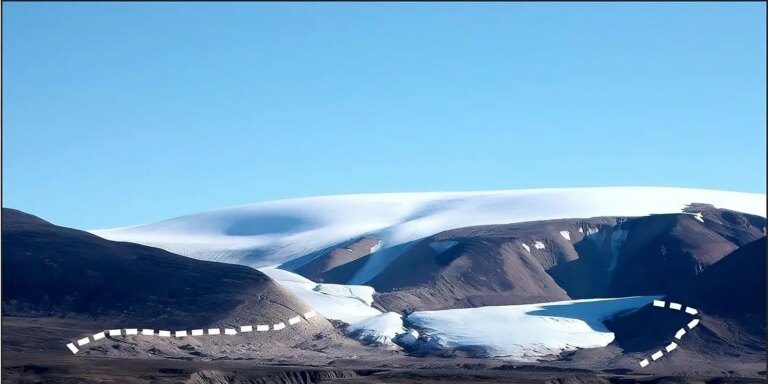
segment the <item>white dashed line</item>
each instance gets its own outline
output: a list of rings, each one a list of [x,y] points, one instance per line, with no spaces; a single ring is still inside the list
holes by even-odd
[[[680,311],[683,310],[683,306],[679,303],[669,302],[668,309]],[[675,342],[670,342],[664,349],[667,354],[676,349],[679,345]],[[663,351],[659,350],[651,355],[650,359],[654,362],[665,355]],[[674,338],[680,340],[686,333],[686,328],[681,328],[675,333]],[[665,301],[657,300],[653,300],[653,307],[665,308],[667,303]],[[700,321],[698,318],[693,318],[687,325],[688,329],[692,329],[698,325]],[[684,312],[691,315],[696,315],[699,313],[696,309],[689,307],[685,307]],[[648,359],[644,359],[639,362],[640,367],[646,367],[650,363]]]
[[[73,354],[77,354],[80,350],[77,346],[81,347],[93,341],[104,339],[107,335],[112,336],[135,335],[139,334],[139,329],[133,328],[127,329],[112,329],[99,332],[92,335],[67,344],[65,345]],[[144,336],[152,336],[156,335],[162,337],[175,337],[180,338],[192,336],[204,336],[206,329],[195,329],[190,331],[184,330],[173,331],[163,330],[159,330],[156,334],[154,329],[141,329],[140,334]],[[228,335],[238,335],[238,328],[240,333],[254,331],[253,325],[244,325],[236,328],[224,328],[223,334]],[[318,314],[314,311],[309,311],[300,316],[295,316],[288,319],[288,325],[294,325],[300,323],[302,318],[309,320]],[[255,326],[256,332],[265,332],[270,331],[270,325],[264,324]],[[276,331],[281,330],[286,328],[286,322],[279,322],[271,326],[272,330]],[[207,330],[207,335],[221,335],[223,330],[219,328],[211,328]]]
[[[671,342],[668,346],[665,347],[666,352],[670,352],[675,349],[677,348],[677,344],[675,342]]]

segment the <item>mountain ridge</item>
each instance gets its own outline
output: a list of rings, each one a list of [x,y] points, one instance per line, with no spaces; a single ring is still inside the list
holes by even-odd
[[[765,194],[672,188],[636,187],[603,187],[598,188],[544,189],[502,191],[347,195],[302,198],[252,204],[188,215],[151,224],[108,230],[90,231],[107,239],[129,241],[158,247],[189,257],[260,267],[276,266],[334,245],[367,235],[381,239],[380,254],[399,245],[450,229],[479,225],[502,224],[541,220],[609,216],[642,216],[654,213],[669,213],[682,212],[688,204],[704,203],[741,212],[765,215]],[[386,260],[376,255],[357,273],[352,282],[359,285],[368,281],[386,264]]]

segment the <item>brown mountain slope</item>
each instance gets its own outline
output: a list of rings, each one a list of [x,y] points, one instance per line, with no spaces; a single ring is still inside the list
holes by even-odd
[[[378,238],[370,236],[364,236],[364,237],[346,242],[324,250],[318,255],[313,255],[310,261],[292,270],[297,273],[316,282],[324,282],[326,272],[355,261],[368,255],[381,242]]]
[[[201,261],[180,256],[155,248],[135,244],[109,241],[82,231],[57,226],[22,212],[4,208],[2,212],[3,316],[74,318],[92,320],[95,329],[135,327],[182,329],[210,326],[227,326],[276,322],[307,312],[311,309],[259,271],[244,266]],[[333,329],[325,319],[317,319],[313,327],[328,330]]]
[[[648,306],[637,311],[618,316],[605,324],[616,334],[615,344],[626,353],[642,351],[645,356],[672,341],[678,342],[685,354],[671,353],[663,364],[684,364],[693,357],[715,360],[721,356],[736,357],[742,362],[762,362],[763,369],[765,364],[766,300],[766,238],[762,237],[737,249],[686,283],[678,287],[662,300],[679,303],[698,309],[699,325],[685,334],[681,340],[673,339],[674,333],[690,321],[692,316],[682,312]]]
[[[378,290],[376,301],[388,310],[430,310],[491,305],[518,304],[585,298],[668,294],[738,247],[763,236],[764,218],[696,204],[689,213],[656,215],[634,218],[569,219],[463,228],[443,232],[410,244],[379,274],[367,283]],[[348,269],[354,265],[363,266],[364,258],[336,269]],[[326,273],[331,276],[337,271],[333,269]]]

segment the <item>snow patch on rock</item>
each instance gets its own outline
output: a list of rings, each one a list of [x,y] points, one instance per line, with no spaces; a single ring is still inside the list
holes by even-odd
[[[374,253],[380,249],[382,244],[381,240],[380,240],[370,249],[369,254]]]

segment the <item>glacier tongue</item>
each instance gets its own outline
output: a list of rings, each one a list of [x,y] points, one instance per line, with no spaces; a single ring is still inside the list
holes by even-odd
[[[316,311],[328,319],[337,320],[350,324],[382,314],[379,310],[372,308],[374,288],[366,286],[316,283],[295,273],[271,267],[272,268],[263,268],[259,270],[289,290]]]
[[[371,287],[366,286],[316,283],[292,272],[271,267],[259,269],[264,273],[292,292],[313,309],[328,319],[337,320],[349,324],[346,331],[351,336],[367,344],[383,346],[395,346],[394,340],[400,335],[408,332],[403,326],[402,315],[392,312],[383,313],[372,307],[375,290]]]
[[[523,361],[535,361],[561,352],[584,348],[604,347],[613,341],[614,335],[605,326],[602,321],[620,312],[640,308],[652,302],[658,296],[643,296],[611,299],[589,299],[535,304],[485,307],[416,312],[407,317],[406,322],[416,328],[422,336],[422,349],[473,349],[485,355]]]

